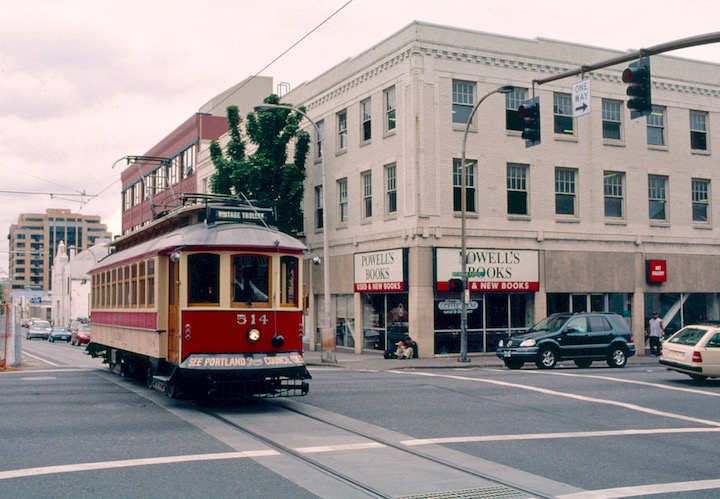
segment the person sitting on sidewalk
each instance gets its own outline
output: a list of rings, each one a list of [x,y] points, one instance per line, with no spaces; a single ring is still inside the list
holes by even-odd
[[[406,347],[405,342],[401,340],[396,343],[396,349],[395,354],[396,358],[401,359],[405,359],[412,358],[413,354],[413,350],[412,347]]]
[[[406,336],[405,339],[397,342],[396,345],[397,348],[395,354],[397,358],[404,359],[414,358],[417,346],[410,336]]]

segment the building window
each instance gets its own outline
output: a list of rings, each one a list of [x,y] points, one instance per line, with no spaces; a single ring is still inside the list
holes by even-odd
[[[518,109],[526,97],[526,89],[516,88],[513,91],[505,95],[506,113],[506,129],[511,130],[522,131],[524,127],[524,121],[519,112]]]
[[[370,140],[372,135],[371,120],[371,99],[369,98],[364,100],[360,102],[361,112],[361,141],[365,142]]]
[[[555,93],[553,97],[554,99],[554,133],[558,134],[573,135],[574,133],[574,124],[572,114],[572,104],[570,95],[566,94]]]
[[[667,200],[666,195],[666,177],[650,175],[648,178],[649,220],[666,220],[666,204]]]
[[[705,112],[690,110],[690,127],[691,149],[696,150],[707,150],[707,113]]]
[[[362,184],[363,218],[367,219],[372,217],[372,176],[371,172],[362,173]]]
[[[123,203],[124,211],[129,211],[132,205],[132,187],[127,189],[123,192]]]
[[[556,210],[556,214],[561,215],[576,215],[576,170],[564,168],[556,168],[555,173],[555,188]]]
[[[192,146],[182,152],[182,178],[185,179],[194,174],[194,166],[195,146]]]
[[[324,120],[317,122],[316,139],[316,159],[321,159],[323,152],[322,148],[324,136]]]
[[[710,181],[703,179],[692,179],[692,212],[693,222],[708,223],[709,221],[709,209],[709,189]]]
[[[603,99],[602,102],[603,138],[615,140],[621,140],[621,129],[622,103],[623,102]]]
[[[397,212],[397,170],[395,164],[385,166],[386,188],[386,213],[391,214]]]
[[[475,84],[471,82],[454,80],[452,82],[452,122],[462,124],[464,125],[468,123],[474,104],[474,94]]]
[[[323,186],[316,186],[315,189],[315,229],[322,229],[324,225],[323,222]]]
[[[338,143],[338,150],[343,150],[347,148],[347,111],[343,110],[337,114]]]
[[[604,174],[604,203],[605,217],[610,218],[624,218],[624,199],[623,195],[624,173],[606,171]]]
[[[396,127],[396,102],[395,87],[391,87],[384,91],[385,115],[385,130],[388,131],[394,130]]]
[[[139,181],[132,185],[133,197],[133,206],[136,206],[140,204],[141,194],[141,189],[142,183],[143,182]]]
[[[338,181],[338,192],[339,214],[339,222],[344,223],[348,221],[349,214],[348,211],[348,201],[347,178]]]
[[[169,169],[169,181],[170,185],[177,185],[179,178],[179,158],[180,157],[176,156],[171,159],[171,163]]]
[[[475,193],[476,191],[474,182],[476,161],[466,159],[465,177],[466,179],[466,212],[476,212],[475,201]],[[462,179],[461,168],[462,164],[461,159],[455,158],[453,162],[453,210],[457,212],[462,211]]]
[[[647,141],[648,145],[652,145],[665,146],[665,128],[664,123],[665,111],[664,107],[653,106],[652,109],[651,114],[647,115]]]
[[[527,175],[528,165],[508,163],[507,168],[507,206],[508,214],[513,215],[528,215],[528,200]]]

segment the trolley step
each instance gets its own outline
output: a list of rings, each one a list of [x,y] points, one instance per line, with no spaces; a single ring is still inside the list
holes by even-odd
[[[170,378],[169,376],[154,375],[152,379],[152,388],[160,391],[167,394],[167,389]]]

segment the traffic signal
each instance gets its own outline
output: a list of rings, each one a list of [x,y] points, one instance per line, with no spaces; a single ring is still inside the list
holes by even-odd
[[[462,279],[455,278],[448,280],[448,287],[449,291],[454,292],[462,292],[463,288],[463,286]]]
[[[530,147],[539,144],[541,139],[540,118],[540,112],[539,97],[533,97],[535,98],[523,102],[518,111],[523,120],[524,125],[523,126],[522,138],[526,140],[526,147]]]
[[[626,106],[631,110],[631,118],[634,119],[641,116],[646,116],[650,114],[652,109],[651,96],[651,86],[650,63],[648,57],[645,57],[633,63],[626,69],[622,72],[622,81],[629,84],[626,93],[630,98]]]

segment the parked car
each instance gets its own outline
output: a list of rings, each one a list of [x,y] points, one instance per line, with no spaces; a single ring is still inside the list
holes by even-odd
[[[90,340],[90,326],[86,324],[81,324],[76,331],[72,332],[71,341],[70,341],[72,345],[79,345],[88,344]]]
[[[628,358],[636,354],[631,331],[626,321],[619,314],[593,312],[591,313],[561,313],[553,314],[535,325],[524,333],[501,340],[498,344],[496,355],[503,360],[506,366],[511,369],[519,369],[527,362],[533,361],[540,369],[552,369],[559,360],[573,360],[578,367],[587,368],[595,361],[606,361],[610,367],[620,368],[625,366]]]
[[[22,319],[21,323],[21,327],[29,328],[31,326],[32,322],[38,320],[42,320],[42,319],[34,317],[30,317],[32,318],[28,318]]]
[[[51,324],[47,321],[37,319],[32,322],[26,333],[26,339],[31,340],[29,339],[35,338],[48,339],[51,328]]]
[[[70,342],[72,336],[71,329],[64,327],[58,327],[56,326],[51,329],[48,339],[51,342],[59,341],[63,341]]]
[[[720,377],[720,326],[711,324],[705,325],[689,325],[683,328],[662,342],[659,363],[669,369],[688,375],[696,381],[702,381],[710,377]]]

